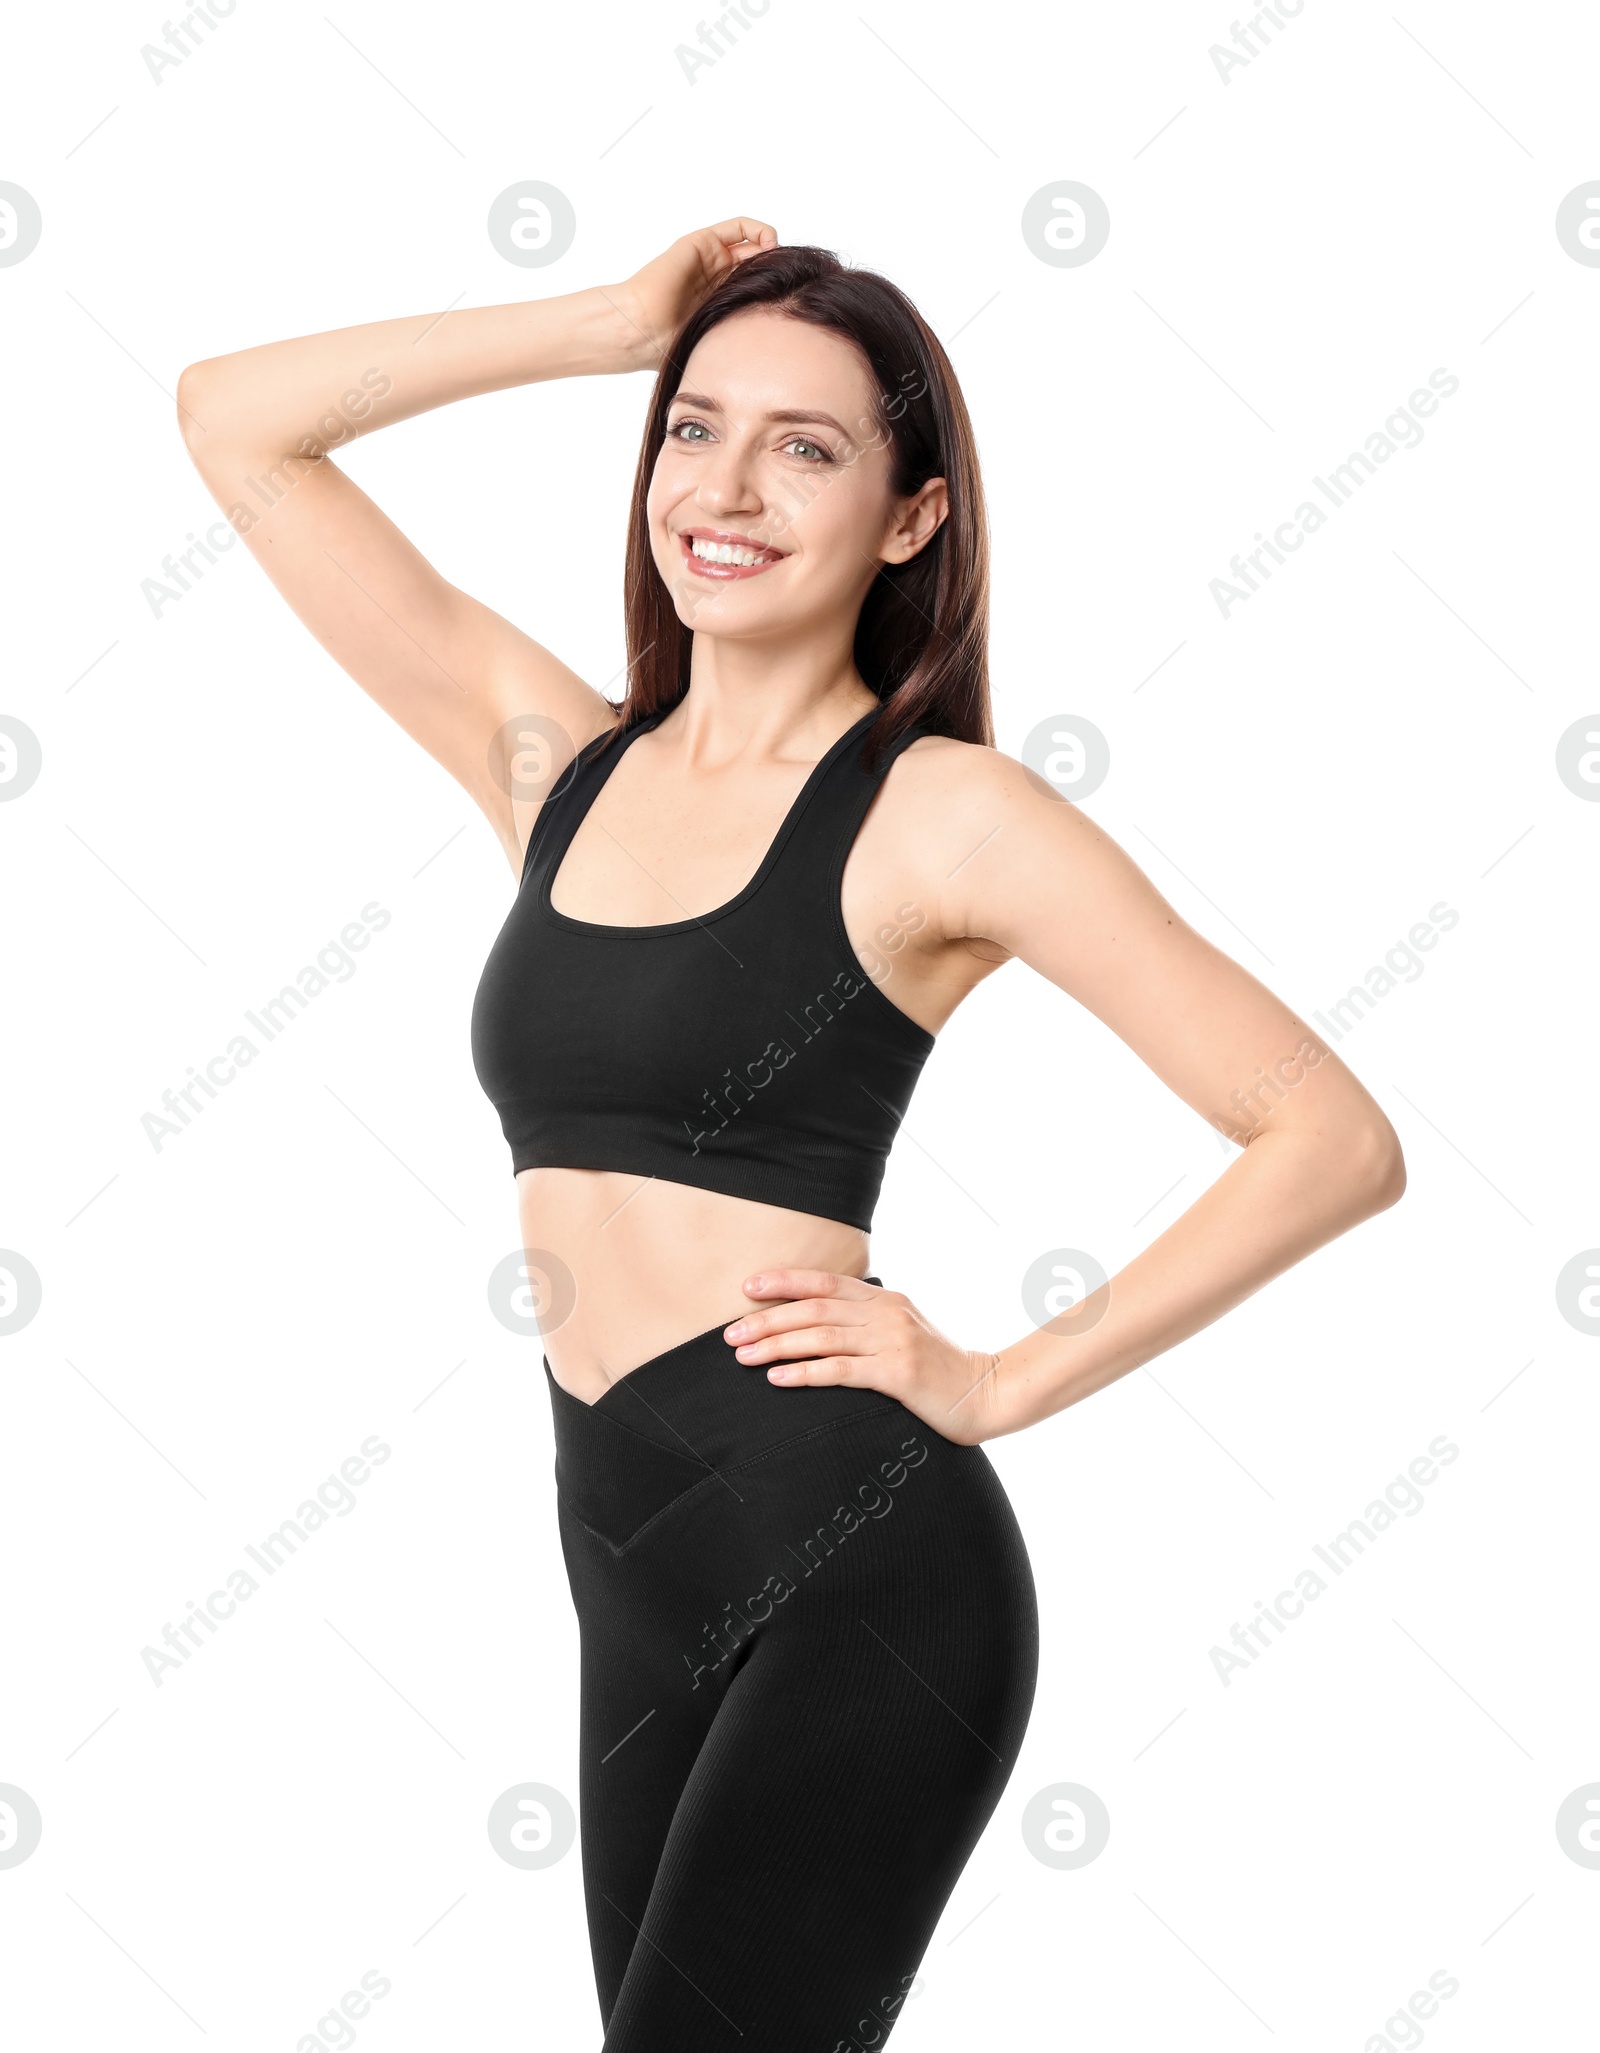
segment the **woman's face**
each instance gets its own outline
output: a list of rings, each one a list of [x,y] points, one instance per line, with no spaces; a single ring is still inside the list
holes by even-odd
[[[909,560],[934,533],[947,512],[944,480],[934,479],[908,498],[892,493],[893,451],[881,427],[869,369],[860,353],[840,335],[766,309],[754,308],[720,321],[693,349],[671,408],[647,499],[653,557],[685,626],[711,635],[761,639],[829,628],[851,633],[863,599],[882,564]]]

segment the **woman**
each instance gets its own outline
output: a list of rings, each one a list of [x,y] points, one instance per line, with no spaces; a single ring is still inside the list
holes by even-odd
[[[192,366],[179,401],[194,460],[269,575],[328,650],[477,799],[521,881],[474,1005],[473,1056],[511,1144],[524,1245],[542,1276],[563,1545],[582,1636],[581,1809],[588,1914],[607,2048],[828,2048],[890,2027],[949,1893],[1004,1787],[1030,1712],[1038,1649],[1033,1584],[1014,1517],[979,1443],[1047,1418],[1196,1332],[1294,1262],[1400,1196],[1404,1167],[1391,1125],[1351,1074],[1281,1003],[1181,921],[1119,847],[993,743],[987,691],[985,526],[972,430],[943,349],[893,286],[741,218],[685,237],[621,286],[287,341]],[[998,1353],[961,1347],[868,1273],[868,1230],[888,1148],[935,1035],[968,992],[1015,955],[1090,1008],[1196,1111],[1246,1145],[1212,1188],[1113,1281]],[[547,378],[656,368],[627,545],[628,688],[620,709],[509,623],[445,582],[326,456],[356,417],[362,432],[469,395]],[[268,475],[277,503],[252,518],[240,482]]]

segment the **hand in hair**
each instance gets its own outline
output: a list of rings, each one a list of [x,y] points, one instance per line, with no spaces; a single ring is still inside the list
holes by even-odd
[[[625,282],[605,290],[636,335],[637,369],[655,369],[673,335],[709,292],[746,258],[779,245],[776,230],[765,222],[739,217],[682,236]]]

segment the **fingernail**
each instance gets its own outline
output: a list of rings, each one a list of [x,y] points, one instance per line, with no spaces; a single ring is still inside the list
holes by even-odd
[[[745,1330],[744,1321],[736,1321],[725,1329],[724,1340],[735,1342],[744,1337]]]

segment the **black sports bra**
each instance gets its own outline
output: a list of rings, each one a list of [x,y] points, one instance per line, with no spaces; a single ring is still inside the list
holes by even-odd
[[[646,717],[610,744],[604,735],[584,748],[535,818],[518,895],[488,958],[474,1000],[471,1031],[473,1063],[512,1149],[513,1172],[546,1165],[630,1172],[822,1216],[869,1230],[889,1151],[934,1038],[889,1000],[862,968],[844,926],[839,889],[850,847],[891,762],[921,731],[914,726],[887,746],[870,772],[859,759],[876,707],[839,738],[812,770],[752,879],[729,902],[701,916],[652,926],[612,926],[573,919],[552,908],[551,886],[576,830],[626,748],[670,709]]]

